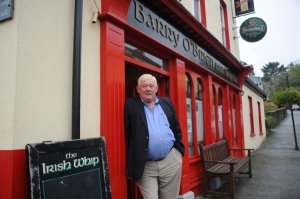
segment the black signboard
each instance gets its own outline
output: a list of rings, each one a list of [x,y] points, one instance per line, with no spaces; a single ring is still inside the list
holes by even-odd
[[[240,29],[240,34],[243,39],[248,42],[256,42],[260,40],[266,35],[267,29],[267,25],[264,20],[261,19],[257,17],[253,17],[246,20],[241,24]]]
[[[13,17],[13,13],[14,5],[13,7],[14,3],[13,0],[0,0],[0,22],[5,20],[10,19]]]
[[[46,142],[35,144],[30,144],[26,145],[27,158],[29,171],[31,199],[110,199],[111,195],[106,154],[105,143],[102,137],[98,138],[75,140],[60,142]]]
[[[174,26],[170,23],[154,10],[152,10],[150,5],[147,4],[147,2],[139,0],[132,0],[128,10],[127,19],[128,23],[140,31],[153,38],[154,38],[169,48],[198,64],[205,67],[216,74],[236,85],[238,85],[238,80],[237,73],[226,66],[214,57],[208,52],[202,47],[197,44],[197,40],[189,37],[185,32],[181,32],[179,28]]]

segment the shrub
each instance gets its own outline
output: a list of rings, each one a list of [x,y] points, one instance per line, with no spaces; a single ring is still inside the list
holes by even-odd
[[[265,120],[266,128],[267,129],[273,129],[271,128],[275,127],[276,123],[276,119],[275,118],[271,116],[267,116]]]
[[[272,102],[270,100],[269,102],[265,102],[264,105],[264,111],[267,112],[274,111],[278,109],[278,106]]]
[[[278,91],[273,93],[271,97],[271,99],[277,106],[281,108],[285,108],[289,107],[293,104],[295,103],[299,103],[300,101],[300,93],[295,90],[291,88],[289,88],[282,91]]]

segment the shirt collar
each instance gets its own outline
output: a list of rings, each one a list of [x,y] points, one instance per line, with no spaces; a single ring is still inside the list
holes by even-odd
[[[159,102],[159,100],[157,96],[155,98],[155,104],[158,104]],[[146,105],[148,104],[141,98],[140,98],[143,104]]]

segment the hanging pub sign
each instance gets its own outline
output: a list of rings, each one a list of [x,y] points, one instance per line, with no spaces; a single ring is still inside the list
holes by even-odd
[[[239,16],[252,13],[254,12],[254,4],[253,0],[234,0],[235,6],[235,10],[236,16]]]
[[[12,18],[13,16],[14,3],[13,0],[0,0],[0,22],[7,20]]]
[[[265,22],[261,19],[256,17],[253,17],[246,20],[241,24],[240,29],[240,34],[243,39],[248,42],[256,42],[262,39],[266,34],[267,30],[267,26]]]
[[[46,142],[35,144],[27,144],[26,148],[28,165],[30,182],[30,189],[31,199],[66,199],[70,198],[75,199],[111,199],[111,193],[108,173],[108,169],[104,139],[100,137],[98,138],[75,140],[60,142]]]

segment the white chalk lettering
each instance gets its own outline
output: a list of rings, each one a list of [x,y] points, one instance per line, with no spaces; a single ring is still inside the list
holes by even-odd
[[[78,159],[74,159],[74,163],[73,161],[74,168],[79,168],[87,166],[96,166],[99,162],[99,158],[97,157],[92,157],[90,158],[84,157]]]
[[[53,173],[60,172],[68,170],[70,170],[72,167],[70,162],[66,162],[64,159],[62,163],[46,165],[46,163],[42,163],[42,166],[43,174],[48,174]]]

